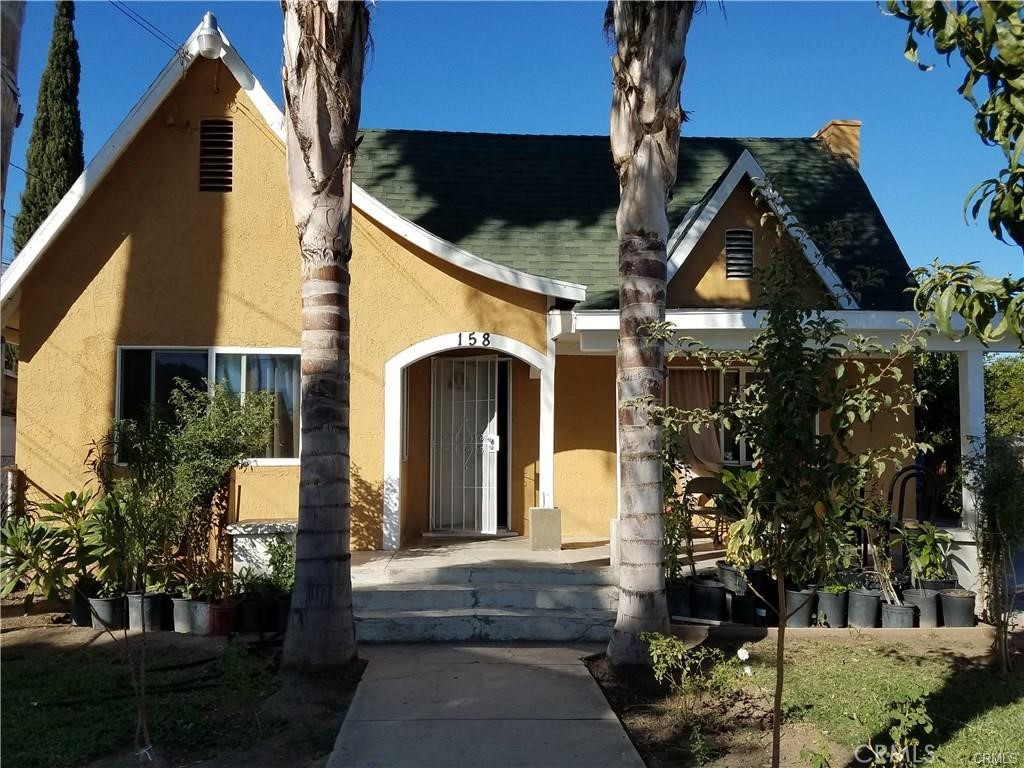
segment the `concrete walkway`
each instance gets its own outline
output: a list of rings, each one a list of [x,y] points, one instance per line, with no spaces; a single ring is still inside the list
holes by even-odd
[[[604,650],[604,645],[583,644],[568,646],[402,645],[361,647],[361,653],[369,662],[330,757],[328,768],[645,768],[642,761],[580,658]]]

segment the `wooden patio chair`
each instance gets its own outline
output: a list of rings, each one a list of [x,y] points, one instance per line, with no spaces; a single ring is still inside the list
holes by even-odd
[[[722,514],[722,510],[707,503],[714,495],[724,492],[724,487],[720,479],[716,477],[692,477],[687,481],[684,491],[684,501],[692,517],[701,518],[711,521],[711,525],[707,530],[716,544],[722,544],[729,522]]]

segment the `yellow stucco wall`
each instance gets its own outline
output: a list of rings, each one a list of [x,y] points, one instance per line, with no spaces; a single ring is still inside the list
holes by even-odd
[[[558,357],[556,366],[554,488],[556,504],[561,508],[563,534],[605,537],[609,535],[609,522],[617,515],[616,480],[615,356],[580,356],[566,355]]]
[[[218,62],[198,61],[33,270],[22,286],[20,393],[18,420],[18,464],[41,486],[57,493],[84,483],[83,462],[90,441],[101,436],[114,416],[116,352],[118,345],[243,346],[298,346],[299,310],[297,302],[279,298],[298,296],[297,254],[285,188],[266,168],[283,168],[283,150],[253,106]],[[233,193],[198,192],[199,119],[209,117],[233,117],[235,150]],[[257,468],[239,478],[245,514],[249,498],[264,498],[256,514],[266,518],[296,495],[297,473],[272,493],[266,489],[289,470]]]
[[[90,441],[102,435],[114,416],[116,352],[118,345],[299,347],[300,323],[298,256],[283,167],[283,147],[224,68],[215,62],[199,61],[171,94],[22,285],[21,365],[17,461],[35,483],[57,493],[85,482],[82,465]],[[545,352],[546,298],[498,283],[454,267],[406,243],[356,211],[354,218],[351,304],[353,547],[374,548],[381,546],[383,463],[383,374],[386,361],[412,344],[446,333],[472,330],[502,334]],[[241,520],[296,517],[298,467],[254,467],[234,476],[232,491],[233,516]],[[232,116],[234,124],[234,192],[198,193],[199,118]],[[526,488],[527,465],[536,460],[535,425],[531,458],[520,462],[521,488]],[[526,424],[528,406],[519,410]]]
[[[22,284],[17,459],[32,481],[55,494],[84,484],[83,463],[90,441],[101,436],[114,416],[118,345],[298,347],[300,323],[298,256],[283,169],[283,148],[224,69],[216,62],[198,61],[105,179]],[[381,547],[384,434],[384,363],[413,344],[446,333],[475,330],[511,337],[544,354],[547,298],[498,283],[449,265],[390,233],[357,211],[354,217],[351,304],[351,426],[353,547]],[[614,357],[560,356],[556,368],[554,491],[566,535],[605,536],[616,511]],[[745,306],[750,300],[749,285],[724,280],[724,225],[759,228],[747,187],[739,187],[669,289],[670,306]],[[536,502],[539,383],[519,361],[512,366],[512,528],[526,534],[526,510]],[[421,459],[413,471],[403,464],[403,539],[414,538],[423,529],[429,466],[429,359],[410,368],[410,455]],[[231,491],[232,517],[237,520],[294,519],[297,510],[298,467],[255,467],[234,474]],[[197,192],[198,122],[202,117],[233,117],[235,132],[234,191],[228,194]],[[762,259],[771,245],[759,231],[755,251]]]
[[[667,308],[721,307],[732,308],[749,308],[757,305],[760,292],[757,280],[728,279],[726,271],[725,236],[727,229],[750,229],[754,237],[754,269],[764,268],[768,263],[772,250],[778,247],[779,239],[772,224],[762,228],[760,219],[765,209],[756,206],[752,197],[753,186],[748,179],[744,179],[731,194],[686,258],[667,288],[666,303]],[[810,302],[821,301],[824,286],[808,264],[804,280],[804,296]]]

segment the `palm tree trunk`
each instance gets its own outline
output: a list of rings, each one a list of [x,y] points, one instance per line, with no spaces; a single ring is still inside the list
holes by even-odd
[[[685,64],[685,41],[694,9],[692,3],[615,0],[606,10],[606,30],[614,30],[613,93],[611,112],[611,149],[621,185],[618,213],[620,322],[617,357],[617,386],[621,484],[619,531],[620,591],[617,619],[607,653],[614,665],[645,663],[648,659],[647,647],[639,638],[640,632],[667,632],[669,622],[665,594],[664,560],[665,556],[661,455],[662,431],[632,399],[649,396],[660,402],[663,385],[664,344],[646,339],[643,326],[663,320],[666,282],[667,199],[676,177],[679,135],[683,115],[680,106],[680,90]]]
[[[296,541],[296,577],[283,653],[283,667],[294,672],[322,671],[347,665],[356,655],[351,579],[349,419],[349,262],[351,258],[351,177],[360,109],[360,97],[369,20],[366,4],[324,0],[289,0],[284,3],[284,83],[286,114],[288,182],[301,253],[302,288],[300,497]]]

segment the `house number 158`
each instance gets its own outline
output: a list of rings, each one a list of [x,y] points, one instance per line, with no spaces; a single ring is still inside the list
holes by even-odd
[[[475,332],[458,333],[458,346],[469,346],[471,347],[479,345],[483,347],[490,347],[490,332],[481,333]]]

